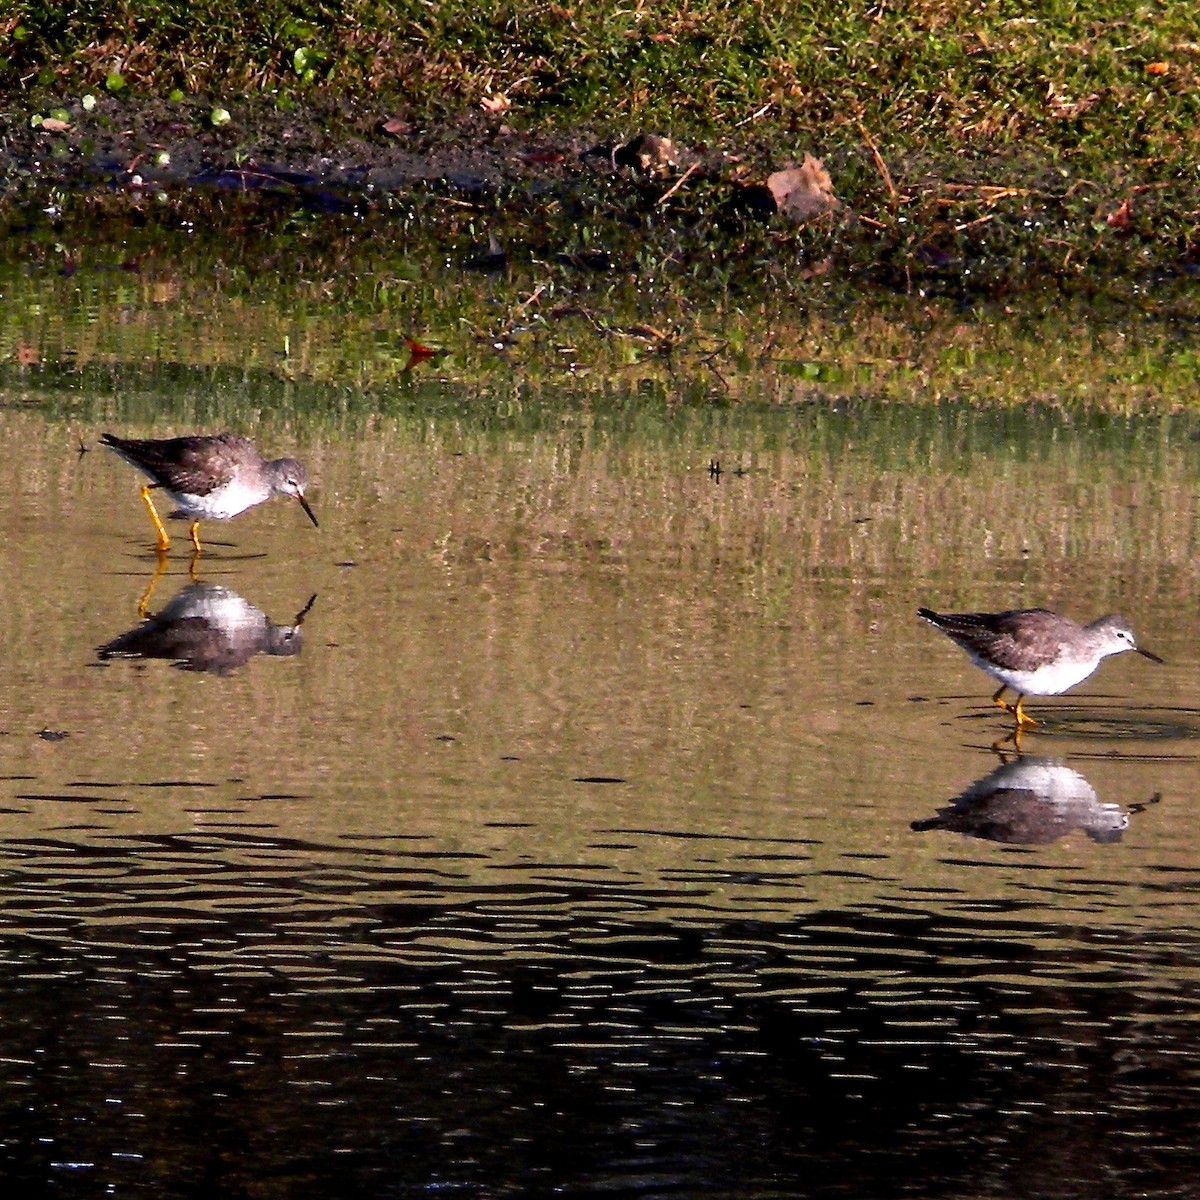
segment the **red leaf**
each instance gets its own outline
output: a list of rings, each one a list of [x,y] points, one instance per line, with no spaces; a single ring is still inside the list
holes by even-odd
[[[407,336],[405,342],[411,354],[410,366],[416,363],[437,357],[444,352],[426,346]]]

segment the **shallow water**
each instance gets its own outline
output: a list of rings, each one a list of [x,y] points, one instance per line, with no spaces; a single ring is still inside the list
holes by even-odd
[[[133,471],[89,442],[111,421],[130,434],[181,432],[187,421],[132,419],[131,411],[192,412],[191,383],[147,369],[110,399],[47,407],[16,386],[0,394],[0,564],[7,603],[0,629],[0,1030],[0,1171],[45,1194],[410,1195],[1013,1196],[1192,1195],[1200,964],[1198,481],[1196,420],[779,401],[700,409],[627,393],[492,398],[429,382],[380,401],[380,417],[241,420],[265,449],[307,462],[320,531],[283,499],[203,531],[207,549],[193,565],[181,532],[160,579]],[[1014,751],[987,681],[949,641],[915,618],[918,603],[947,608],[1049,604],[1082,619],[1119,609],[1166,665],[1118,656],[1069,696],[1030,702],[1043,724]],[[226,618],[219,637],[184,636],[165,621]],[[254,391],[233,383],[228,410],[245,415]]]

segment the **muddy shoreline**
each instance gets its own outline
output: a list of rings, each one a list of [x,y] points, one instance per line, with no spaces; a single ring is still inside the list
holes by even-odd
[[[534,240],[540,245],[584,243],[589,265],[645,270],[641,260],[655,258],[683,276],[723,264],[718,281],[766,279],[770,286],[794,289],[823,274],[903,291],[951,292],[964,298],[1001,298],[1046,283],[1075,292],[1125,294],[1131,281],[1188,279],[1200,271],[1200,237],[1189,234],[1200,200],[1189,181],[1147,185],[1116,164],[1109,179],[1073,179],[1063,165],[1024,157],[1018,148],[1003,157],[945,162],[891,158],[869,138],[858,144],[788,144],[756,139],[752,126],[713,143],[670,144],[667,152],[639,153],[646,130],[607,138],[591,130],[520,130],[499,114],[467,113],[440,123],[422,123],[367,103],[331,98],[288,113],[259,100],[219,110],[207,102],[137,100],[98,95],[87,108],[81,100],[34,114],[0,114],[0,219],[18,228],[36,208],[66,222],[84,201],[92,237],[107,219],[119,224],[129,213],[195,221],[233,195],[280,208],[391,214],[408,204],[425,205],[421,221],[435,241],[460,243],[464,214],[474,218],[483,269],[505,266],[504,246]],[[823,158],[830,204],[796,217],[763,184],[811,152]]]
[[[411,123],[399,133],[386,132],[389,114],[349,104],[306,105],[303,113],[285,113],[260,103],[234,108],[226,125],[213,124],[214,106],[203,102],[116,101],[100,96],[90,113],[77,104],[66,108],[68,129],[32,125],[9,114],[0,117],[0,180],[6,197],[54,187],[207,185],[226,172],[244,171],[246,187],[255,186],[255,174],[275,177],[278,183],[337,189],[350,194],[443,184],[474,191],[526,184],[565,163],[575,164],[597,140],[584,133],[574,137],[522,135],[502,123],[466,113],[459,121],[436,126]]]

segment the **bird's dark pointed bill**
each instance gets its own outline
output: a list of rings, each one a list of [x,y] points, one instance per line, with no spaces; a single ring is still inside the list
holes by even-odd
[[[293,626],[299,627],[312,608],[318,596],[315,592],[309,599],[305,606],[297,615],[293,622]]]
[[[319,523],[313,511],[305,497],[302,495],[298,495],[298,499],[305,512],[315,527],[319,527]]]
[[[1160,664],[1164,664],[1164,660],[1154,653],[1140,647],[1135,647],[1136,652],[1154,662]]]

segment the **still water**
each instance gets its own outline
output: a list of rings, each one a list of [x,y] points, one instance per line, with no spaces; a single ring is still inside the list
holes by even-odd
[[[108,395],[52,404],[12,376],[0,397],[0,755],[0,1174],[38,1194],[283,1197],[465,1195],[1072,1197],[1194,1195],[1200,1108],[1200,656],[1200,425],[1194,417],[1105,417],[838,402],[681,406],[658,394],[468,395],[432,376],[375,399],[381,416],[304,418],[255,403],[253,382],[227,382],[229,423],[308,465],[320,530],[283,499],[204,528],[206,551],[193,565],[183,526],[160,578],[133,471],[94,444],[104,427],[139,436],[185,432],[201,400],[149,368]],[[1125,654],[1066,697],[1030,701],[1043,726],[1012,749],[988,679],[914,613],[918,603],[946,609],[1048,604],[1081,619],[1121,610],[1165,667]]]

